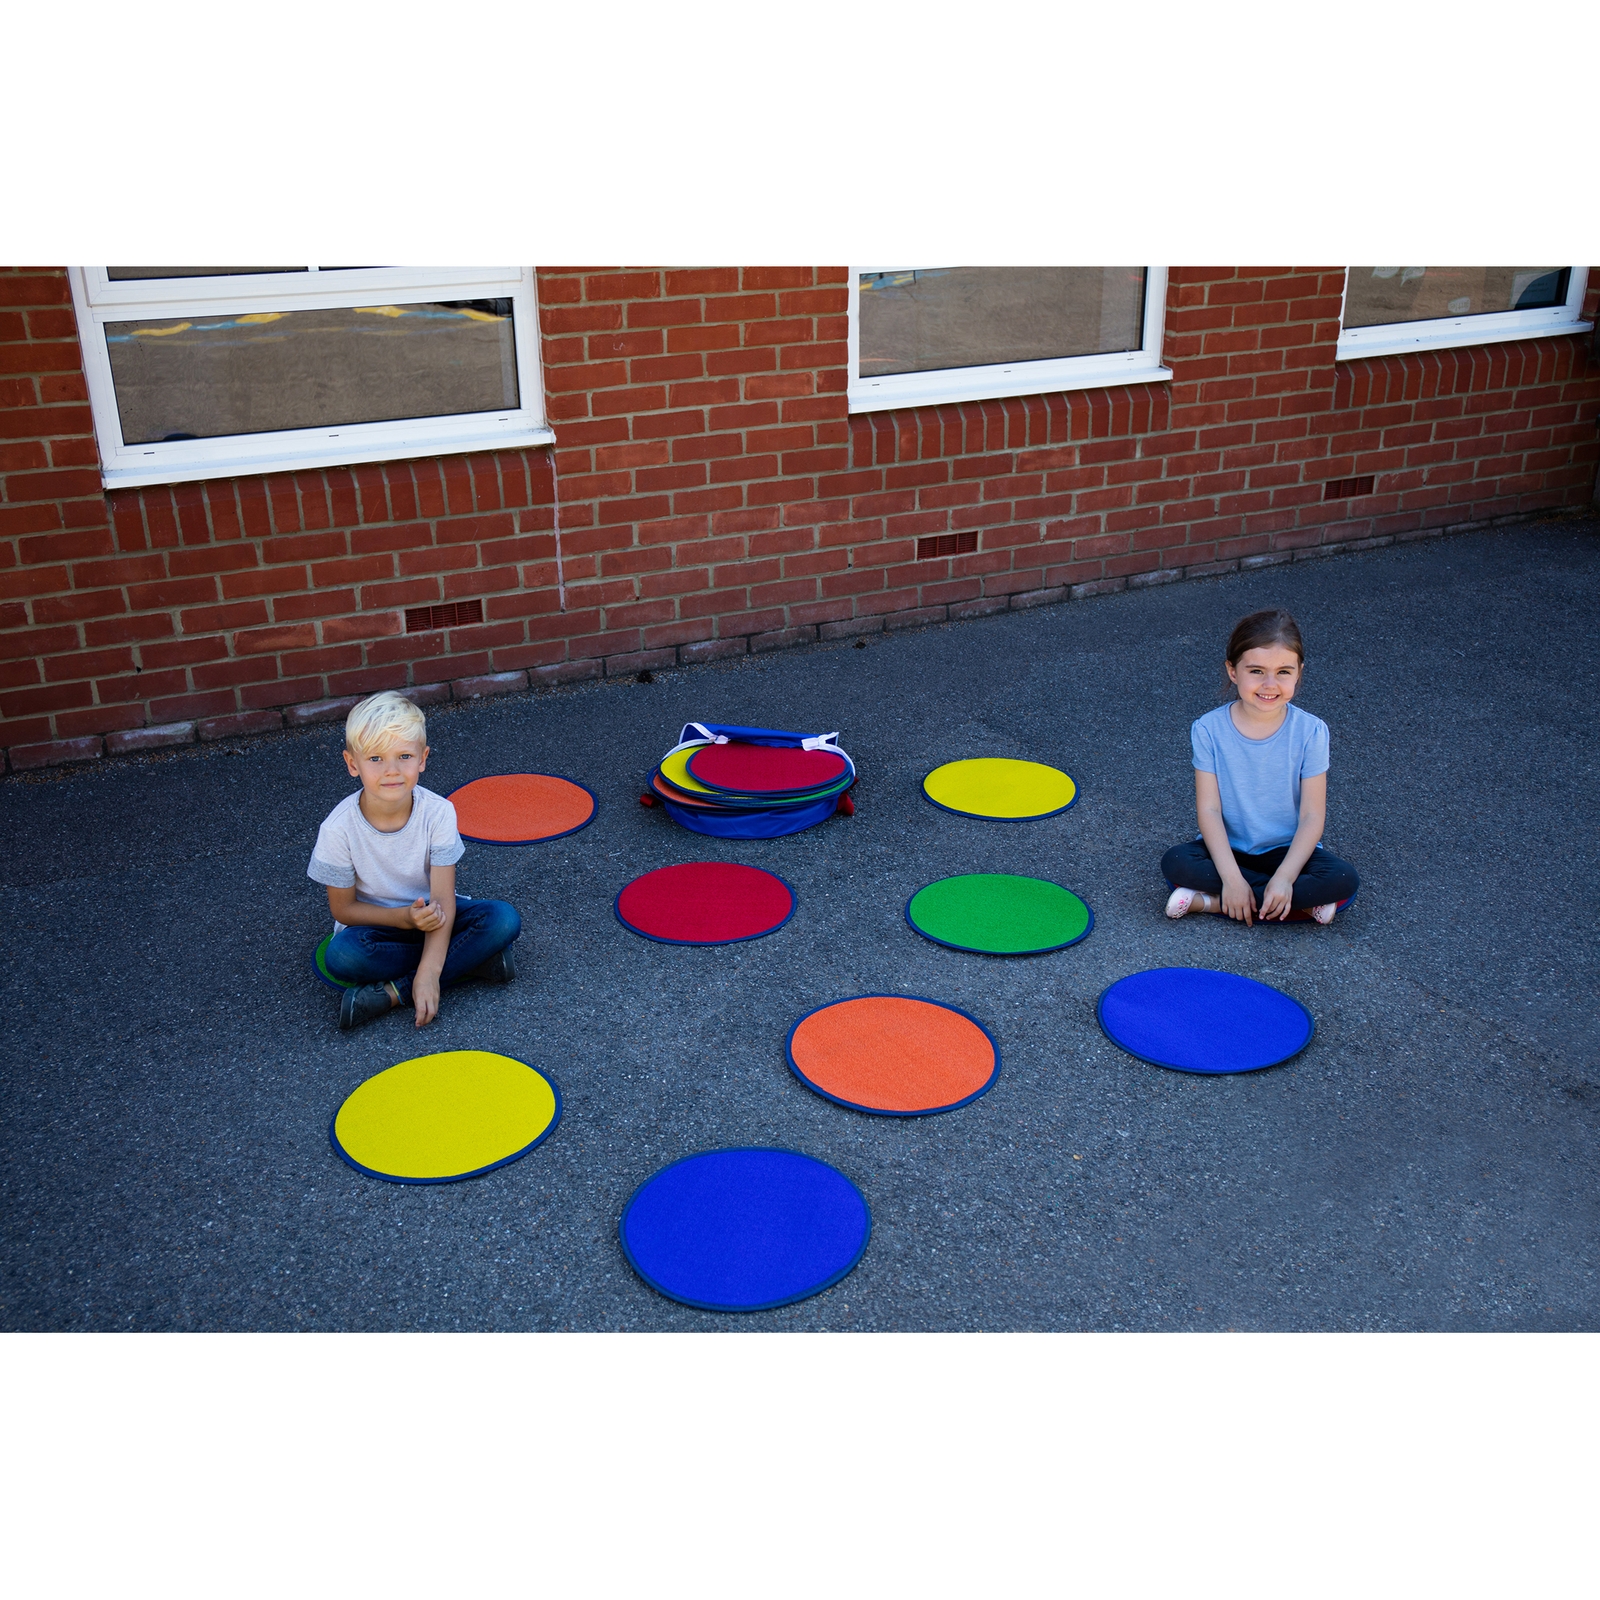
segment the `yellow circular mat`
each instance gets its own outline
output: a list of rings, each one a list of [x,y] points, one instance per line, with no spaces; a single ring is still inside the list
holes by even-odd
[[[437,1053],[401,1062],[365,1081],[342,1103],[329,1128],[334,1151],[360,1172],[394,1182],[414,1184],[442,1183],[477,1176],[522,1157],[556,1128],[561,1116],[561,1097],[553,1081],[520,1060],[485,1051],[467,1050]]]
[[[1067,809],[1074,802],[1077,791],[1073,780],[1059,769],[1036,762],[1005,758],[981,758],[950,762],[933,770],[923,781],[924,796],[933,804],[955,814],[1001,820],[1030,820],[1051,816]]]
[[[689,758],[706,746],[702,743],[673,753],[663,759],[658,769],[667,782],[675,787],[695,793],[715,793],[689,774],[687,765]]]

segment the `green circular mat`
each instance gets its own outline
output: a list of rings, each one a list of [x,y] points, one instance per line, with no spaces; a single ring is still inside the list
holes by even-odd
[[[918,891],[908,902],[904,913],[909,926],[929,940],[958,950],[995,955],[1035,954],[1061,949],[1085,937],[1094,923],[1091,909],[1078,897],[1058,884],[1037,878],[1005,874],[967,874],[942,879]]]
[[[328,971],[325,958],[327,949],[335,934],[331,931],[322,938],[313,951],[312,960],[313,970],[319,979],[329,986],[341,990],[356,987],[355,984],[337,978]]]

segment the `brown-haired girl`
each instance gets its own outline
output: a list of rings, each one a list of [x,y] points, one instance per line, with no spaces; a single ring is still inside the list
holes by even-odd
[[[1199,839],[1173,847],[1162,859],[1162,871],[1173,888],[1165,913],[1176,920],[1192,911],[1223,912],[1234,920],[1281,920],[1302,909],[1322,925],[1356,894],[1359,881],[1354,867],[1320,846],[1325,821],[1329,736],[1325,722],[1291,704],[1304,672],[1304,644],[1296,622],[1286,610],[1265,610],[1243,618],[1234,628],[1226,647],[1226,673],[1238,696],[1191,724]]]

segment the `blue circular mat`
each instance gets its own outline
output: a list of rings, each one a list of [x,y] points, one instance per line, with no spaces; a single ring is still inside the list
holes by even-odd
[[[871,1230],[870,1211],[862,1194],[848,1178],[829,1165],[798,1152],[777,1148],[735,1147],[688,1156],[658,1171],[636,1189],[619,1222],[619,1241],[630,1264],[645,1282],[670,1299],[708,1311],[757,1311],[783,1306],[819,1293],[849,1274],[864,1253]]]
[[[1234,974],[1210,969],[1169,967],[1133,974],[1109,986],[1100,996],[1097,1012],[1101,1027],[1111,1041],[1135,1057],[1155,1065],[1193,1073],[1218,1074],[1246,1072],[1278,1065],[1298,1054],[1311,1040],[1315,1023],[1309,1012],[1291,997],[1270,986]]]

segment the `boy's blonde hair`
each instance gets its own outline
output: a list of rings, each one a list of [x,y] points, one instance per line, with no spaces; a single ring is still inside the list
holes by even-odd
[[[380,754],[395,743],[410,742],[426,746],[426,720],[421,710],[398,691],[384,691],[366,698],[353,707],[345,722],[346,745],[355,755]]]

